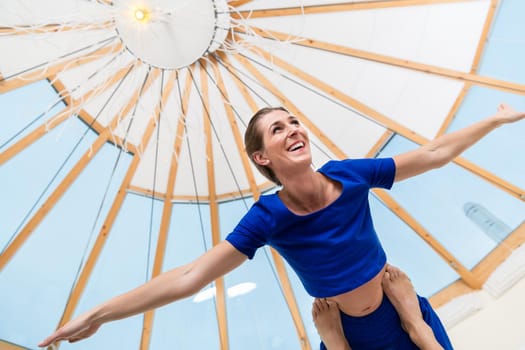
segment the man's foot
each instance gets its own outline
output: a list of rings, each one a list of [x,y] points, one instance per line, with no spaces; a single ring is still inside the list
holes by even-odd
[[[312,317],[318,332],[323,342],[328,350],[351,350],[351,349],[344,335],[341,320],[339,308],[335,302],[316,298],[314,301],[312,308]]]
[[[409,335],[412,341],[421,349],[443,349],[437,341],[431,328],[423,319],[418,299],[412,283],[406,274],[395,266],[387,265],[382,283],[384,292],[398,313],[401,320],[401,324],[403,328]]]

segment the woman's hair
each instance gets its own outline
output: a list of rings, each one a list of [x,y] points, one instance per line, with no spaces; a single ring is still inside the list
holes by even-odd
[[[248,156],[260,173],[268,179],[278,185],[282,184],[280,182],[271,168],[256,163],[253,158],[253,152],[260,151],[264,148],[263,139],[263,133],[259,130],[258,121],[267,114],[274,111],[283,111],[289,113],[284,107],[265,107],[255,113],[250,120],[244,135],[245,147]]]

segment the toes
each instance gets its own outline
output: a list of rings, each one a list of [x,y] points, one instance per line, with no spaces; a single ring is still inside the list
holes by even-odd
[[[391,273],[389,271],[385,271],[384,275],[383,276],[383,283],[390,281],[391,277]]]
[[[320,299],[315,298],[313,303],[312,306],[312,317],[315,319],[320,312]]]

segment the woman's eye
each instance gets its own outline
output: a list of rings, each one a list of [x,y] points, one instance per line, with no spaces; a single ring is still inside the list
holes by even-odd
[[[275,127],[272,131],[273,135],[274,134],[277,132],[281,131],[283,129],[280,127]]]

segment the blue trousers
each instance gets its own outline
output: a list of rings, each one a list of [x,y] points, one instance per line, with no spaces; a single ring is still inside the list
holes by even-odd
[[[353,350],[417,350],[418,348],[410,339],[407,333],[402,329],[400,319],[397,312],[394,308],[389,299],[385,295],[380,306],[375,311],[368,315],[361,317],[356,317],[350,316],[341,312],[341,319],[345,336]],[[437,315],[426,298],[418,296],[420,307],[425,321],[432,329],[436,338],[445,350],[453,350],[452,346],[445,329]],[[321,350],[326,350],[326,347],[321,342]]]

